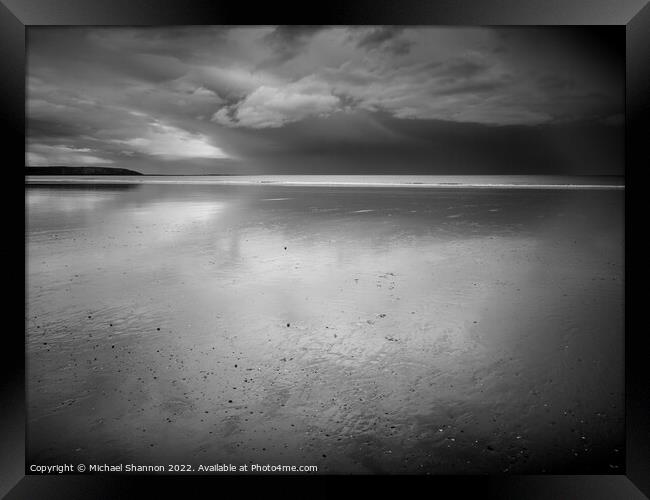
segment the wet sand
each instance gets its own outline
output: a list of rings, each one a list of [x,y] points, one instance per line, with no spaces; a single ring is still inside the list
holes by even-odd
[[[320,473],[621,473],[624,453],[623,192],[619,190],[585,191],[474,189],[440,189],[185,185],[31,185],[27,187],[27,307],[28,459],[29,463],[246,464],[318,465]]]

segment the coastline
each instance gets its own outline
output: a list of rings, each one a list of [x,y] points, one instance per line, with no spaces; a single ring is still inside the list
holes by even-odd
[[[136,176],[40,176],[25,176],[25,183],[29,185],[50,184],[185,184],[218,185],[260,185],[308,187],[358,187],[381,188],[414,188],[457,189],[461,188],[494,189],[566,189],[570,190],[595,189],[604,190],[625,189],[624,183],[600,183],[586,177],[583,182],[577,182],[582,179],[573,177],[565,179],[552,177],[532,176],[528,179],[523,176],[493,176],[494,180],[486,178],[491,176],[467,176],[467,181],[458,179],[459,176],[385,176],[385,180],[378,176],[222,176],[216,177],[204,176]]]

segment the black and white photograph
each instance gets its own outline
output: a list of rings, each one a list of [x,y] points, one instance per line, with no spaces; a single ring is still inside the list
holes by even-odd
[[[190,25],[186,26],[33,26],[26,29],[25,128],[25,315],[26,471],[33,474],[51,473],[69,463],[84,473],[286,475],[624,474],[625,464],[625,31],[618,26]]]

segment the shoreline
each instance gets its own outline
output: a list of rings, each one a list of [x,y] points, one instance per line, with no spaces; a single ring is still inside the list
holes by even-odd
[[[359,182],[344,180],[274,180],[263,178],[254,178],[226,179],[222,177],[207,180],[204,176],[168,179],[134,177],[130,178],[103,176],[25,176],[25,185],[62,184],[165,184],[208,185],[242,185],[265,186],[326,187],[357,187],[380,188],[414,188],[447,189],[475,188],[480,189],[528,189],[601,190],[625,190],[625,184],[527,183],[452,182],[429,182],[423,181],[397,182],[388,180],[384,182]]]

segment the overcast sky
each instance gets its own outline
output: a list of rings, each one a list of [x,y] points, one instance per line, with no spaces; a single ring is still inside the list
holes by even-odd
[[[26,161],[27,165],[86,165],[131,168],[146,173],[198,173],[287,174],[331,173],[452,174],[475,173],[623,174],[624,42],[622,29],[602,28],[280,27],[66,28],[30,27],[28,33],[27,115],[28,133]]]

